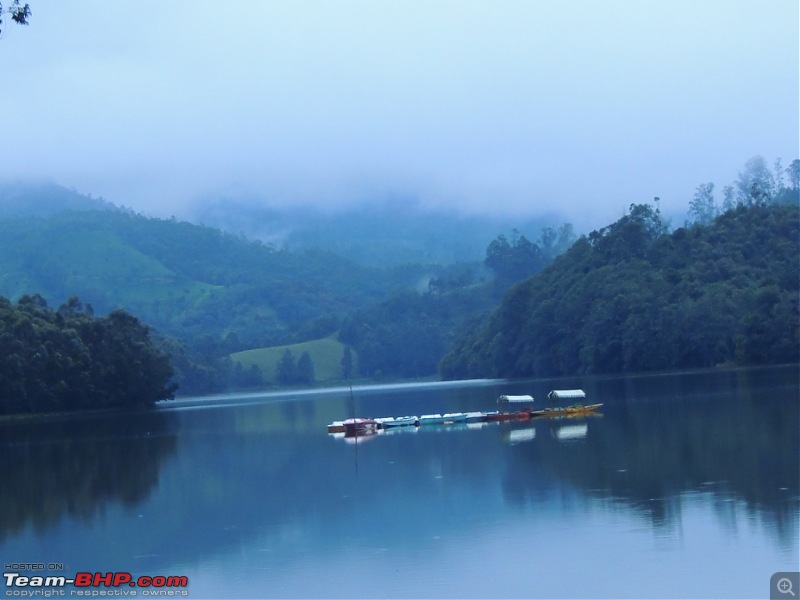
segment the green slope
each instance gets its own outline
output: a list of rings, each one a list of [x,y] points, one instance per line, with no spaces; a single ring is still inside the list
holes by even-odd
[[[288,348],[297,360],[306,351],[313,361],[316,381],[340,380],[344,378],[341,363],[345,345],[331,337],[295,344],[261,348],[238,352],[231,355],[233,361],[240,364],[245,370],[256,364],[265,380],[272,382],[276,381],[277,365]],[[354,372],[357,372],[357,356],[353,353]]]
[[[316,319],[345,314],[351,310],[384,297],[393,288],[406,287],[419,279],[424,268],[390,271],[381,271],[360,267],[347,260],[322,251],[294,254],[213,229],[173,220],[153,219],[119,210],[64,212],[43,217],[0,216],[0,295],[15,299],[24,294],[40,294],[56,307],[74,294],[101,314],[117,308],[125,308],[161,332],[188,341],[209,337],[220,340],[233,333],[239,341],[238,348],[257,347],[288,340],[296,329]]]

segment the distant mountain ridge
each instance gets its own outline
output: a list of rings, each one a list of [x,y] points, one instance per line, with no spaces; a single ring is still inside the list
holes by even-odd
[[[488,244],[499,235],[508,234],[515,230],[533,240],[537,239],[544,228],[560,226],[564,221],[554,213],[522,218],[463,214],[451,209],[428,209],[409,199],[388,198],[330,211],[307,207],[275,209],[250,202],[216,200],[197,205],[192,212],[192,220],[233,233],[275,244],[291,251],[320,247],[363,265],[384,267],[413,263],[422,263],[446,265],[461,262],[483,261]]]
[[[534,217],[519,217],[462,214],[451,209],[428,209],[409,198],[384,198],[334,210],[326,210],[310,207],[273,207],[258,202],[221,198],[196,203],[184,217],[190,222],[294,252],[320,248],[367,267],[385,268],[415,263],[445,265],[461,262],[483,262],[488,244],[499,235],[519,234],[536,241],[545,228],[561,226],[564,222],[554,211]],[[0,182],[0,218],[11,216],[48,216],[67,211],[103,210],[133,212],[129,209],[51,182]]]
[[[10,183],[0,183],[0,217],[11,216],[47,216],[68,210],[86,211],[91,210],[118,210],[117,206],[101,198],[97,199],[51,182],[12,182]]]

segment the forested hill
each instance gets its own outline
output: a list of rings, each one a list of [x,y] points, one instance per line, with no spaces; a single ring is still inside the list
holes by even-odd
[[[55,305],[72,295],[91,305],[99,315],[118,308],[126,309],[160,332],[190,342],[209,335],[219,340],[231,333],[239,340],[233,350],[280,343],[289,330],[330,314],[338,314],[383,298],[390,289],[411,287],[422,276],[422,269],[371,270],[321,250],[291,253],[213,229],[171,219],[154,219],[120,210],[59,212],[46,217],[8,216],[0,219],[0,294],[13,299],[36,292]]]
[[[647,205],[633,205],[629,214],[610,226],[582,238],[544,270],[511,289],[481,332],[461,339],[439,364],[442,378],[552,376],[585,373],[610,373],[713,366],[723,364],[749,365],[797,362],[800,345],[798,306],[800,267],[800,229],[798,205],[754,205],[731,209],[706,226],[697,225],[666,233],[658,211]]]

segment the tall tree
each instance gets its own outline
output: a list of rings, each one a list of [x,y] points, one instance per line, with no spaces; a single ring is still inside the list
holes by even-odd
[[[280,383],[288,384],[296,382],[297,378],[297,364],[294,355],[291,350],[287,348],[284,352],[277,366],[277,378]]]
[[[353,373],[353,360],[351,347],[349,345],[345,345],[341,361],[342,375],[345,379],[349,379]]]
[[[734,208],[736,204],[735,199],[735,191],[733,187],[729,185],[723,188],[723,195],[722,210],[726,211],[730,210]]]
[[[740,171],[736,182],[737,194],[737,199],[739,203],[747,205],[758,204],[764,204],[775,195],[775,181],[774,176],[762,155],[758,155],[749,159],[745,164],[744,169]]]
[[[716,215],[716,209],[714,197],[714,184],[712,182],[701,184],[696,188],[695,194],[690,202],[689,214],[694,223],[705,224],[711,222]]]
[[[306,350],[301,355],[297,363],[297,381],[300,383],[312,383],[315,379],[315,370],[313,361],[310,355]]]
[[[800,160],[795,158],[785,170],[789,180],[790,189],[797,192],[800,187]]]

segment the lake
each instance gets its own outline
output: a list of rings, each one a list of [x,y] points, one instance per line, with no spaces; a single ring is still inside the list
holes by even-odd
[[[225,396],[177,400],[149,413],[26,420],[0,423],[2,487],[0,494],[0,553],[7,573],[74,576],[77,572],[188,577],[190,598],[767,598],[772,573],[798,570],[800,495],[800,393],[797,366],[633,376],[441,383]],[[533,394],[536,408],[548,406],[549,389],[583,387],[590,401],[604,403],[597,416],[504,423],[409,428],[353,441],[327,434],[326,423],[355,415],[372,417],[496,409],[499,394]],[[148,590],[123,586],[106,591],[140,593]]]

